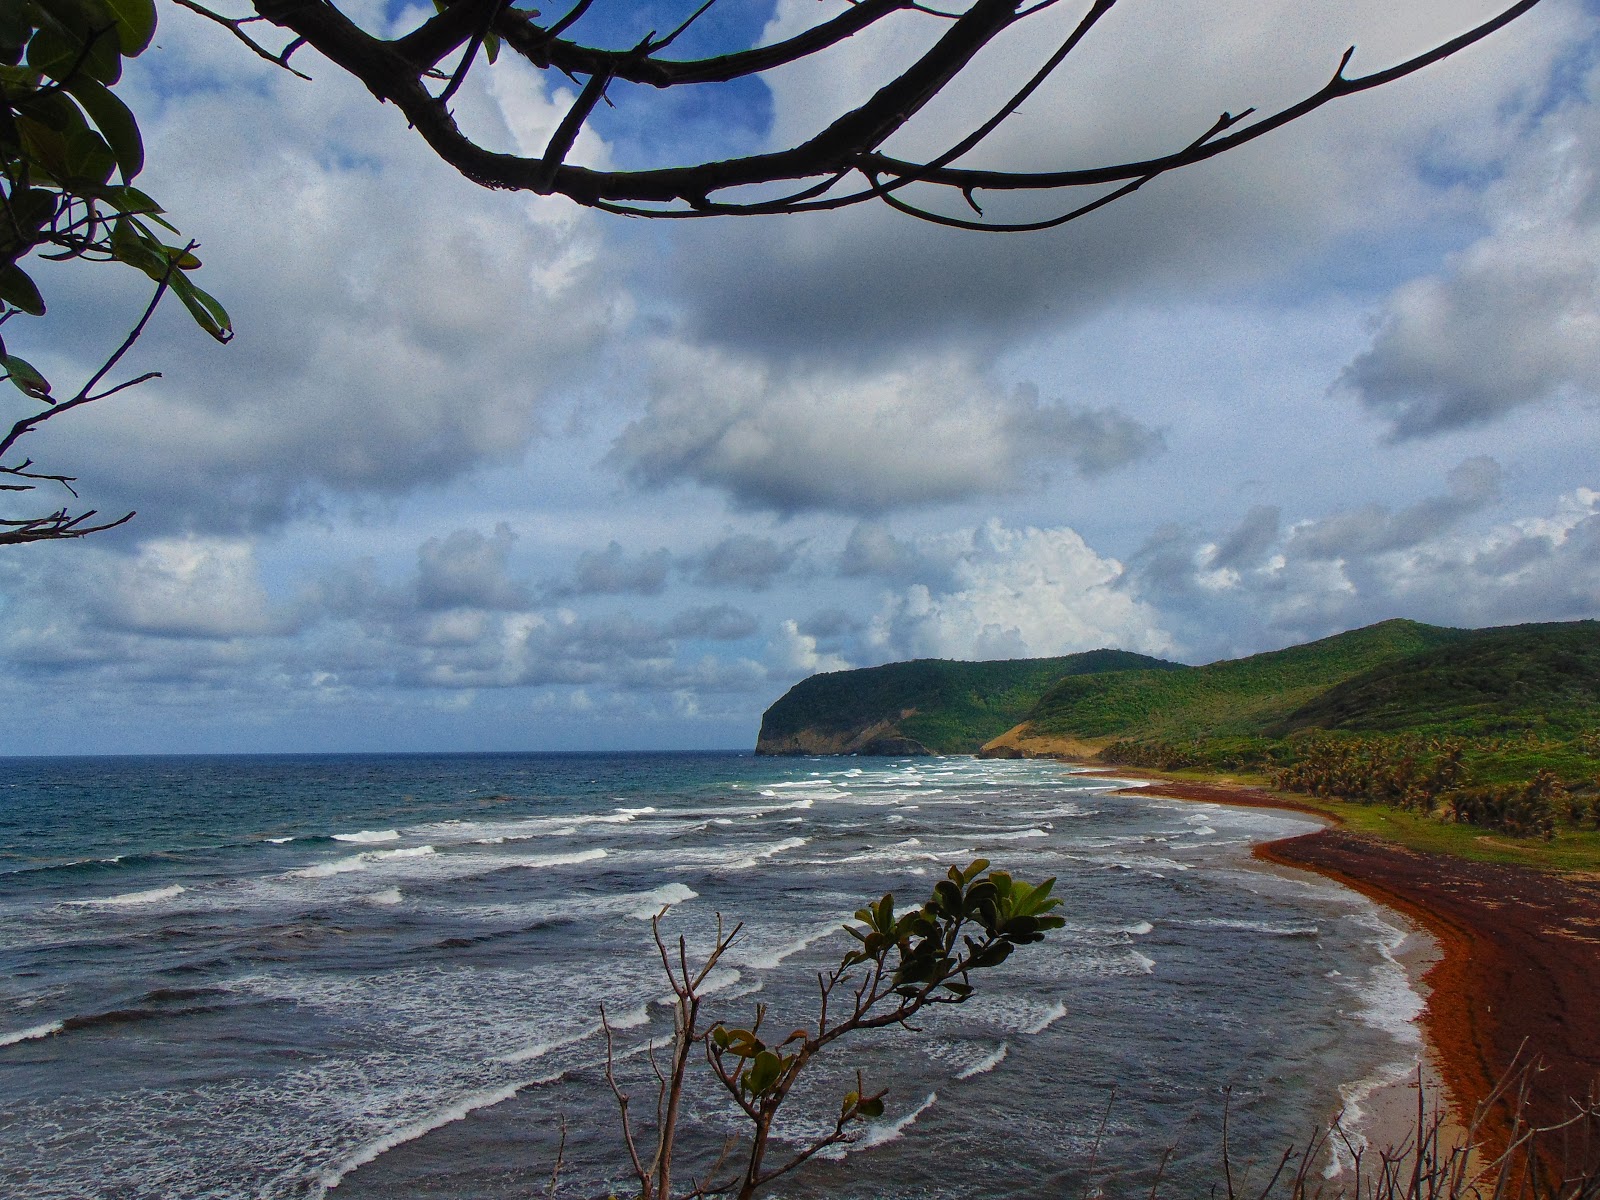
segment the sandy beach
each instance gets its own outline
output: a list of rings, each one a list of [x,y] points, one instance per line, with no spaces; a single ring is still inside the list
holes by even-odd
[[[1516,1064],[1536,1061],[1542,1066],[1529,1100],[1529,1118],[1541,1125],[1555,1125],[1573,1114],[1572,1098],[1592,1097],[1600,1076],[1600,882],[1419,852],[1331,825],[1319,831],[1257,847],[1256,857],[1280,865],[1307,869],[1339,881],[1412,920],[1436,940],[1438,951],[1409,962],[1427,999],[1422,1021],[1433,1064],[1461,1117]],[[1229,784],[1152,780],[1148,791],[1175,798],[1321,813],[1262,790]],[[1372,1123],[1387,1128],[1392,1120],[1405,1121],[1396,1096],[1390,1096]],[[1565,1148],[1592,1169],[1600,1159],[1600,1146]],[[1505,1121],[1491,1116],[1486,1131],[1490,1138],[1505,1138]],[[1560,1148],[1552,1140],[1547,1165],[1559,1171]]]

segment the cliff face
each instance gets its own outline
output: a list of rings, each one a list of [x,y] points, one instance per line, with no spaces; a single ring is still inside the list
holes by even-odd
[[[929,756],[935,753],[920,742],[899,733],[893,720],[882,720],[858,730],[829,730],[806,728],[792,731],[780,736],[768,737],[764,729],[755,752],[765,755],[849,755],[886,756]],[[900,719],[913,715],[915,710],[905,710]]]
[[[756,750],[761,755],[886,755],[975,754],[984,743],[1012,728],[1029,713],[1040,696],[1063,677],[1088,672],[1177,667],[1159,660],[1122,651],[1102,650],[1058,658],[980,662],[922,660],[813,676],[797,685],[765,712]]]

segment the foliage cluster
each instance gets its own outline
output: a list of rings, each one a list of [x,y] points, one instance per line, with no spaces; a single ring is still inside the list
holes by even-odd
[[[855,912],[860,926],[844,926],[857,943],[832,970],[819,975],[816,1018],[786,1034],[762,1033],[768,1010],[760,1004],[747,1028],[702,1021],[702,987],[741,931],[719,932],[712,950],[698,967],[691,967],[685,940],[679,937],[674,955],[660,935],[660,915],[653,921],[656,943],[674,998],[674,1033],[668,1070],[658,1073],[653,1149],[646,1154],[630,1114],[631,1098],[617,1081],[608,1056],[607,1077],[618,1102],[629,1163],[641,1200],[665,1200],[674,1195],[674,1163],[691,1057],[702,1053],[716,1082],[744,1123],[745,1137],[732,1136],[707,1174],[680,1193],[686,1197],[733,1195],[745,1200],[827,1148],[853,1139],[860,1123],[882,1114],[884,1092],[869,1093],[858,1074],[855,1087],[842,1096],[832,1128],[818,1137],[785,1140],[800,1147],[776,1165],[768,1163],[779,1112],[814,1059],[832,1043],[861,1030],[902,1026],[927,1006],[964,1003],[973,993],[971,973],[1001,965],[1017,947],[1036,943],[1065,920],[1051,912],[1062,902],[1052,894],[1053,878],[1033,886],[977,859],[965,868],[951,867],[923,904],[897,914],[891,893]]]
[[[137,269],[155,283],[155,296],[122,344],[75,394],[59,395],[42,372],[0,340],[0,380],[9,380],[27,399],[31,410],[0,434],[0,492],[30,492],[42,481],[71,489],[72,477],[38,470],[30,459],[7,459],[19,440],[45,421],[154,377],[147,375],[97,391],[105,377],[137,339],[165,292],[175,292],[199,326],[220,342],[233,336],[229,318],[219,302],[192,282],[189,274],[201,265],[192,243],[183,243],[157,203],[132,184],[145,165],[143,141],[134,115],[111,89],[121,79],[124,62],[146,51],[157,27],[154,0],[6,0],[0,7],[0,327],[20,316],[42,317],[47,309],[31,259],[119,262]],[[123,522],[90,525],[93,511],[73,516],[63,509],[48,514],[0,518],[0,544],[79,537]]]
[[[764,713],[758,746],[775,746],[806,731],[838,736],[886,722],[936,753],[971,753],[1025,718],[1041,695],[1061,678],[1091,673],[1145,668],[1156,672],[1182,669],[1178,664],[1124,651],[1099,650],[1056,658],[970,662],[929,659],[815,675],[794,686]]]
[[[1122,740],[1104,747],[1097,757],[1109,764],[1172,770],[1192,769],[1250,771],[1265,774],[1275,789],[1322,797],[1380,804],[1444,821],[1475,825],[1514,835],[1551,837],[1562,827],[1600,829],[1600,733],[1590,730],[1568,739],[1527,734],[1514,737],[1476,738],[1411,733],[1394,735],[1312,731],[1281,739],[1198,739],[1176,744]]]

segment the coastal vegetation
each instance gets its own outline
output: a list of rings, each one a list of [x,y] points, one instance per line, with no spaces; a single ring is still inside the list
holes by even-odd
[[[1099,650],[1056,658],[968,662],[928,659],[815,675],[794,686],[764,713],[756,751],[762,754],[949,754],[972,753],[1026,717],[1046,691],[1061,679],[1106,672],[1155,672],[1183,670],[1183,665],[1121,650]]]
[[[1031,721],[1034,729],[1112,732],[1095,757],[1109,765],[1254,773],[1278,790],[1375,804],[1519,836],[1553,837],[1560,829],[1600,829],[1600,623],[1590,621],[1468,631],[1439,629],[1394,621],[1290,650],[1185,672],[1179,690],[1158,679],[1141,689],[1149,717],[1138,715],[1115,687],[1087,694],[1070,681],[1043,697]],[[1328,674],[1309,696],[1298,675],[1321,667]],[[1364,669],[1350,667],[1387,649],[1392,653]]]

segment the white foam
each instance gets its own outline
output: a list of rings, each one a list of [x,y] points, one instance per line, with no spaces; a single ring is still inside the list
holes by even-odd
[[[325,878],[340,874],[367,869],[368,861],[364,855],[355,855],[344,858],[316,864],[308,867],[289,872],[290,876],[301,878]]]
[[[21,1042],[49,1037],[62,1031],[64,1027],[63,1022],[58,1021],[34,1026],[10,1033],[0,1033],[0,1047],[13,1045]]]
[[[1364,1079],[1340,1085],[1342,1105],[1338,1123],[1342,1136],[1329,1137],[1330,1158],[1323,1171],[1324,1178],[1336,1178],[1356,1165],[1356,1155],[1365,1151],[1371,1145],[1365,1127],[1368,1114],[1362,1105],[1375,1093],[1397,1085],[1418,1073],[1418,1061],[1385,1063]]]
[[[958,1072],[956,1076],[957,1080],[965,1080],[991,1071],[1004,1060],[1008,1052],[1008,1046],[1005,1042],[1000,1047],[989,1055]]]
[[[1154,959],[1137,951],[1130,951],[1132,959],[1142,974],[1154,974],[1156,963]]]
[[[1313,938],[1320,935],[1319,927],[1312,924],[1241,920],[1222,918],[1199,918],[1185,923],[1194,926],[1264,934],[1270,936],[1297,938]]]
[[[377,906],[389,906],[401,904],[403,898],[399,888],[391,888],[366,895],[359,899],[366,904]]]
[[[914,1109],[892,1122],[869,1124],[867,1131],[856,1141],[823,1152],[818,1157],[841,1158],[846,1154],[869,1149],[898,1140],[920,1115],[937,1102],[937,1092],[930,1092]]]
[[[280,845],[295,841],[295,838],[291,836],[276,838],[269,838],[265,839],[268,843]]]
[[[745,965],[758,970],[768,970],[776,967],[787,958],[804,950],[811,945],[841,930],[841,922],[834,920],[816,928],[797,939],[775,950],[758,954],[750,954],[740,959]]]
[[[421,1119],[402,1126],[368,1143],[319,1173],[320,1182],[330,1190],[337,1187],[343,1178],[397,1146],[413,1140],[444,1126],[463,1119],[476,1110],[498,1104],[514,1096],[533,1081],[523,1081],[468,1093],[451,1104]]]
[[[397,830],[390,829],[377,831],[371,830],[365,830],[347,834],[332,834],[332,840],[355,843],[378,843],[398,840],[401,836]]]
[[[497,1057],[495,1061],[506,1063],[520,1063],[540,1058],[550,1053],[578,1043],[600,1034],[604,1028],[597,1020],[564,1037],[534,1043],[523,1048]],[[622,1027],[613,1022],[613,1028]]]
[[[188,890],[180,884],[172,884],[164,887],[91,899],[68,901],[64,903],[77,906],[133,906],[169,900]]]
[[[534,857],[526,859],[510,860],[504,865],[531,868],[541,868],[579,864],[597,860],[608,856],[608,851],[602,847],[578,852]]]
[[[1040,1019],[1031,1025],[1022,1029],[1022,1033],[1031,1035],[1041,1033],[1052,1024],[1066,1016],[1067,1011],[1063,1002],[1057,1001]]]
[[[628,914],[633,917],[647,920],[654,917],[665,908],[698,898],[698,894],[685,884],[673,882],[635,898],[644,902]]]
[[[425,857],[435,854],[435,849],[430,844],[416,847],[371,852],[368,856],[374,862],[386,860]]]
[[[1413,986],[1406,968],[1394,957],[1394,953],[1407,938],[1408,933],[1384,920],[1375,907],[1370,911],[1346,918],[1377,932],[1376,944],[1383,961],[1374,967],[1361,991],[1361,1006],[1357,1013],[1363,1023],[1387,1033],[1402,1044],[1414,1045],[1422,1041],[1418,1022],[1424,1007],[1423,999]]]

